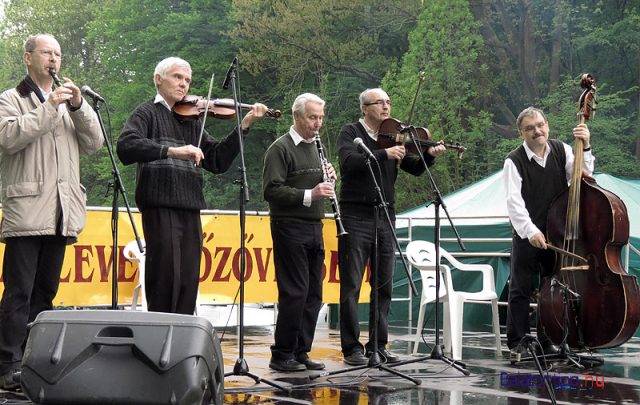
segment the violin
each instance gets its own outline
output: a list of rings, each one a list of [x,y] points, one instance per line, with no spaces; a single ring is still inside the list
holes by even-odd
[[[397,145],[404,145],[407,149],[407,153],[415,154],[418,152],[410,136],[411,131],[415,131],[415,140],[419,147],[421,153],[425,153],[429,148],[434,146],[443,145],[448,149],[452,149],[456,150],[460,159],[467,148],[459,143],[448,143],[441,141],[433,141],[430,131],[426,128],[420,127],[407,126],[399,120],[392,118],[386,118],[381,124],[378,133],[378,146],[385,149]]]
[[[207,109],[207,99],[201,96],[191,95],[187,95],[182,100],[175,103],[172,110],[174,114],[180,118],[188,120],[193,120],[201,118],[205,115],[219,119],[233,119],[236,115],[235,103],[233,99],[211,99]],[[268,109],[266,115],[275,119],[279,118],[282,114],[280,110]],[[252,104],[240,103],[241,109],[252,109]]]

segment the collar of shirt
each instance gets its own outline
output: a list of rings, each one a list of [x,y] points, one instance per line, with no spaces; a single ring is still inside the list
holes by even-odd
[[[43,90],[44,89],[38,87],[41,93],[45,100],[49,98],[47,97],[53,92],[53,88],[52,88],[47,92]]]
[[[305,139],[301,136],[300,137],[299,133],[294,129],[293,124],[290,128],[289,134],[291,137],[293,141],[295,146],[296,146],[302,142],[308,143],[312,143],[315,141],[315,137],[309,140]]]
[[[369,136],[372,139],[377,142],[378,138],[378,136],[377,132],[373,131],[365,122],[364,118],[360,118],[359,121],[362,125]]]
[[[154,100],[154,104],[160,103],[164,106],[169,110],[171,111],[171,109],[165,99],[158,93],[155,97]]]
[[[528,146],[525,141],[523,144],[528,160],[532,161],[532,159],[537,163],[543,167],[545,167],[547,158],[551,152],[551,149],[548,143],[546,144],[545,145],[545,149],[543,157],[540,157],[535,154]]]

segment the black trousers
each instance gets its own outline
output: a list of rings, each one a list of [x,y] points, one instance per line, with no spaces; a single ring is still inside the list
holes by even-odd
[[[309,352],[313,342],[319,311],[322,305],[322,278],[324,257],[325,253],[322,232],[322,224],[300,223],[290,223],[272,220],[271,227],[276,278],[278,290],[278,313],[274,337],[275,342],[271,347],[272,356],[277,359],[284,360],[293,358],[299,354]]]
[[[199,210],[190,211],[164,208],[146,208],[141,211],[143,228],[146,245],[145,276],[145,292],[147,299],[149,311],[176,313],[192,315],[194,311],[198,292],[202,246],[202,230]]]
[[[27,237],[13,237],[7,238],[3,262],[3,270],[4,290],[0,304],[0,375],[18,367],[22,360],[24,343],[27,337],[27,324],[33,321],[40,312],[52,309],[54,299],[58,290],[61,271],[67,242],[67,238],[62,236],[31,236]]]
[[[373,287],[376,276],[378,280],[377,296],[372,288],[370,296],[369,327],[369,340],[365,347],[373,352],[374,330],[377,331],[377,342],[378,348],[385,347],[388,342],[388,316],[392,295],[395,260],[393,241],[393,236],[383,212],[380,212],[377,224],[378,243],[377,248],[377,257],[372,254],[375,240],[375,228],[373,219],[348,215],[343,215],[343,224],[348,234],[340,238],[338,242],[340,286],[340,328],[342,352],[347,356],[357,351],[362,351],[363,347],[359,340],[360,332],[358,314],[358,304],[363,276],[368,262],[372,263],[377,259],[377,272],[372,271],[370,283]],[[379,321],[375,324],[374,318],[376,314],[373,309],[377,297],[377,316]]]
[[[512,242],[507,320],[507,343],[509,348],[515,347],[525,335],[530,332],[529,319],[529,306],[534,277],[538,277],[538,281],[550,275],[553,270],[554,260],[554,253],[548,249],[544,250],[533,247],[528,240],[514,236]],[[538,318],[537,323],[537,337],[541,344],[547,344],[549,340],[544,333]]]

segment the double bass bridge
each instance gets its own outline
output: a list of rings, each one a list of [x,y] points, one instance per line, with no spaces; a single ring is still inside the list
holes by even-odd
[[[573,271],[580,271],[589,270],[589,266],[587,265],[581,265],[579,266],[571,266],[561,267],[560,270]]]

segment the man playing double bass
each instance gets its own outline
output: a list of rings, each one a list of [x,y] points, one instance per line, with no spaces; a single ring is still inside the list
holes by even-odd
[[[554,253],[548,249],[545,237],[548,210],[554,198],[568,189],[568,184],[572,175],[574,155],[570,146],[558,140],[549,139],[549,125],[544,113],[539,109],[529,106],[519,114],[516,122],[519,135],[523,138],[523,144],[509,154],[504,163],[504,182],[509,216],[513,231],[507,321],[507,341],[512,362],[518,361],[521,354],[526,352],[526,346],[520,343],[522,338],[529,333],[529,304],[534,274],[540,278],[548,276],[552,272],[554,263]],[[585,124],[580,124],[573,129],[573,137],[582,139],[584,146],[583,172],[589,175],[593,173],[595,159],[591,152],[589,130]],[[545,354],[554,354],[559,352],[559,348],[553,344],[543,332],[538,316],[537,325],[537,337]]]

